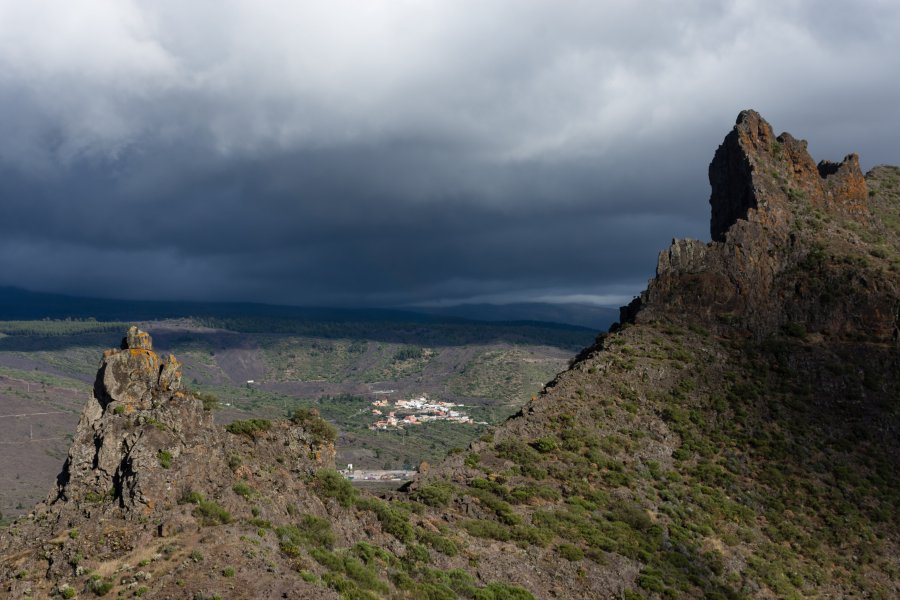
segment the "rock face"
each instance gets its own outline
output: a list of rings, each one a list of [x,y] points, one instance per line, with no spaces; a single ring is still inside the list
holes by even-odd
[[[775,137],[770,125],[755,111],[747,110],[740,113],[735,126],[717,150],[709,168],[709,178],[712,189],[710,200],[711,209],[711,236],[714,241],[724,241],[727,232],[739,218],[786,225],[793,213],[792,205],[800,201],[808,201],[814,206],[837,210],[864,217],[868,214],[866,185],[856,154],[850,154],[840,163],[824,161],[817,166],[809,155],[806,140],[797,140],[787,132]]]
[[[180,364],[172,354],[163,359],[154,351],[150,335],[132,326],[119,349],[105,351],[92,393],[84,409],[55,493],[51,495],[50,501],[95,501],[108,497],[117,498],[122,509],[149,511],[164,497],[174,492],[163,464],[182,454],[194,454],[197,469],[211,469],[216,461],[203,447],[217,447],[221,435],[200,401],[182,390]]]
[[[162,360],[153,350],[151,335],[132,326],[123,341],[121,350],[108,350],[104,355],[94,392],[94,396],[103,408],[121,406],[128,411],[152,408],[154,401],[158,403],[171,399],[173,395],[181,390],[181,365],[172,354]]]
[[[852,233],[853,229],[865,230],[871,225],[867,188],[856,154],[850,154],[840,163],[822,162],[817,166],[806,150],[806,142],[785,133],[775,136],[770,125],[754,111],[743,111],[709,166],[712,244],[691,240],[676,240],[659,257],[656,274],[640,297],[622,310],[621,322],[644,322],[662,319],[693,319],[707,327],[732,329],[736,323],[760,339],[795,322],[804,322],[810,329],[832,337],[869,335],[886,342],[896,338],[898,290],[896,278],[864,278],[851,257],[865,251],[866,241]],[[842,289],[840,295],[830,294],[829,289]],[[829,238],[828,252],[821,242]]]
[[[148,333],[131,326],[120,348],[105,351],[96,379],[93,392],[84,409],[55,491],[47,498],[50,503],[64,502],[101,506],[130,514],[147,515],[157,507],[173,506],[188,486],[211,489],[232,478],[227,455],[229,448],[237,449],[243,442],[214,425],[212,414],[205,410],[201,401],[183,389],[181,365],[173,355],[162,358],[153,349],[152,339]],[[332,444],[318,445],[301,428],[280,426],[255,443],[273,446],[267,453],[277,457],[294,456],[298,462],[305,462],[312,453],[318,466],[333,466],[334,450]]]

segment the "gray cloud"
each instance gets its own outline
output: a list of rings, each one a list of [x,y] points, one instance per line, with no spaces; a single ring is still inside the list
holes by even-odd
[[[858,150],[865,165],[897,161],[899,84],[889,74],[899,70],[900,7],[876,1],[825,7],[815,2],[544,2],[540,1],[334,2],[158,2],[0,3],[0,283],[48,290],[139,298],[246,299],[292,303],[394,304],[481,299],[508,300],[584,298],[623,299],[638,291],[652,272],[656,254],[674,235],[706,238],[708,221],[706,165],[740,108],[757,107],[775,126],[808,138],[816,158],[836,158]]]

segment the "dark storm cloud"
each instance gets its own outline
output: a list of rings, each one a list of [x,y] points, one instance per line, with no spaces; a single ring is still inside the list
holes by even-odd
[[[899,10],[888,3],[870,2],[824,10],[816,3],[537,2],[295,2],[129,3],[85,2],[51,6],[0,1],[0,283],[40,289],[138,298],[248,299],[294,303],[405,304],[473,299],[494,301],[586,299],[616,303],[637,292],[652,273],[656,254],[674,235],[706,238],[708,219],[706,165],[740,108],[757,107],[775,126],[809,138],[815,158],[837,158],[858,150],[865,165],[897,161],[899,85],[888,74],[898,71]]]

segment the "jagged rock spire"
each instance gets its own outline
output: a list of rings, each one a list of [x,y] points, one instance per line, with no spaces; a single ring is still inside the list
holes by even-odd
[[[744,110],[739,114],[734,127],[717,150],[709,168],[709,178],[712,189],[710,200],[711,210],[711,236],[714,241],[723,241],[728,230],[738,219],[747,219],[751,211],[766,213],[761,219],[774,224],[788,222],[798,203],[806,202],[816,206],[849,214],[868,215],[866,184],[856,154],[848,154],[841,163],[823,161],[817,166],[808,152],[806,141],[796,139],[787,132],[775,137],[771,126],[754,110]]]
[[[113,489],[126,506],[142,499],[135,477],[136,468],[154,463],[154,450],[142,450],[146,432],[131,428],[132,423],[156,422],[167,431],[181,431],[186,424],[208,429],[213,426],[207,415],[203,415],[199,402],[183,392],[181,363],[172,355],[162,358],[153,350],[152,337],[133,325],[123,339],[120,348],[105,351],[94,385],[93,393],[84,409],[65,465],[59,477],[58,497],[70,499],[103,497]],[[157,429],[155,435],[160,435],[162,430]]]

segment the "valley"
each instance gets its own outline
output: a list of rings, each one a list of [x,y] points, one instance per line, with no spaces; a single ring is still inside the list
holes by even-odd
[[[253,318],[184,318],[139,322],[140,327],[154,331],[154,340],[161,351],[174,353],[183,364],[185,381],[190,389],[218,398],[217,422],[224,425],[236,419],[281,418],[302,407],[314,407],[339,430],[337,463],[364,469],[411,469],[441,459],[452,448],[463,449],[487,428],[513,414],[565,365],[577,349],[592,340],[595,333],[585,328],[505,324],[477,324],[463,321],[426,323],[314,321]],[[115,346],[128,324],[118,321],[48,320],[0,322],[0,438],[4,450],[0,458],[0,480],[13,482],[0,490],[0,514],[13,518],[44,497],[60,469],[85,400],[91,392],[98,357],[106,347]],[[465,405],[467,420],[422,418],[414,427],[374,427],[373,402],[405,402],[424,395],[436,402]]]

